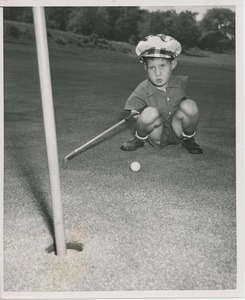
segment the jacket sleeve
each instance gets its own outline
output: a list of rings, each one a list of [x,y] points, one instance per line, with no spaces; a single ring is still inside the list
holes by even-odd
[[[140,96],[133,92],[130,96],[126,102],[125,106],[125,110],[138,110],[142,108],[146,105],[145,101]]]
[[[145,92],[144,89],[143,87],[142,89],[142,84],[140,84],[132,93],[127,100],[125,104],[125,110],[138,110],[142,108],[146,105],[146,101],[147,97]]]

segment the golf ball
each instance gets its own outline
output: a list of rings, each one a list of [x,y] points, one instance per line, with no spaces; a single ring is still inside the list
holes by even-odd
[[[131,163],[130,167],[132,171],[136,172],[140,170],[141,167],[139,163],[138,162],[134,162],[132,163]]]

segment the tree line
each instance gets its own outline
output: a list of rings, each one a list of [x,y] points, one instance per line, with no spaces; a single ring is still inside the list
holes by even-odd
[[[235,45],[235,13],[231,10],[227,8],[213,8],[208,10],[201,21],[197,21],[196,17],[198,13],[186,10],[178,13],[174,10],[162,11],[158,10],[153,12],[137,7],[47,7],[45,9],[47,26],[48,28],[88,35],[94,34],[109,40],[127,42],[135,45],[141,39],[150,34],[154,34],[163,33],[174,37],[183,45],[183,50],[197,47],[204,50],[219,52],[229,52],[234,51]],[[33,16],[31,7],[4,7],[4,19],[18,21],[28,23],[33,23]]]

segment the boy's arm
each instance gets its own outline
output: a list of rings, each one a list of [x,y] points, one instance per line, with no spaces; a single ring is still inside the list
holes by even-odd
[[[125,105],[125,110],[129,110],[133,111],[134,110],[138,111],[139,110],[145,106],[146,106],[146,103],[139,98],[133,98],[132,101],[127,101]]]
[[[146,106],[146,102],[144,98],[145,98],[144,95],[138,92],[137,89],[129,96],[125,104],[125,110],[136,110],[136,111],[140,110],[144,107]]]
[[[134,115],[133,118],[136,119],[140,116],[140,114],[143,110],[144,109],[138,110],[136,110],[132,109],[131,111],[131,115]]]
[[[129,110],[131,111],[131,115],[136,115],[132,117],[135,119],[137,119],[138,118],[140,114],[147,105],[146,104],[141,98],[133,96],[134,97],[129,97],[125,105],[125,110]]]
[[[142,111],[148,106],[147,103],[147,97],[145,89],[145,85],[146,85],[148,81],[146,80],[139,84],[126,101],[124,110],[129,110],[131,111],[131,115],[135,115],[133,118],[137,119]]]

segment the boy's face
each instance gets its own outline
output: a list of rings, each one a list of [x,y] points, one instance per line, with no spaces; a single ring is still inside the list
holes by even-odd
[[[161,87],[167,84],[172,74],[172,70],[176,67],[177,63],[175,60],[172,61],[168,59],[162,58],[155,58],[151,60],[147,59],[145,64],[144,65],[145,68],[148,74],[148,78],[155,86],[160,87]]]

